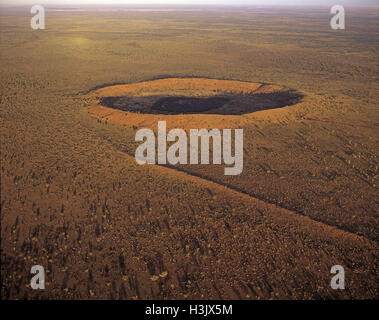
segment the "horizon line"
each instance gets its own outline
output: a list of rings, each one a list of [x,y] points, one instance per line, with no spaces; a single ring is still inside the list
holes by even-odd
[[[139,4],[135,3],[123,4],[106,4],[108,3],[100,4],[91,4],[85,3],[71,4],[63,3],[49,4],[37,3],[40,5],[47,7],[67,7],[71,8],[94,7],[131,7],[135,8],[140,7],[164,7],[168,8],[175,7],[278,7],[276,8],[285,7],[316,7],[321,8],[326,7],[330,7],[330,5],[326,4],[260,4],[235,3],[213,4],[189,4],[183,3],[179,4],[167,3],[153,3]],[[17,4],[1,3],[0,1],[0,7],[7,7],[11,8],[20,7],[29,7],[37,4]],[[374,5],[366,4],[348,4],[343,7],[379,8],[379,4],[372,4]]]

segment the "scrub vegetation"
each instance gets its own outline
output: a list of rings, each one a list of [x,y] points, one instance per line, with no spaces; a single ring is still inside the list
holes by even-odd
[[[329,8],[209,8],[192,10],[161,11],[46,9],[46,30],[33,31],[30,27],[30,8],[2,9],[0,13],[1,39],[0,43],[1,221],[1,299],[349,299],[378,298],[378,84],[378,10],[349,8],[345,30],[331,30]],[[212,165],[161,166],[137,164],[134,155],[136,129],[144,127],[156,128],[159,119],[166,121],[168,128],[242,128],[244,132],[244,171],[238,176],[224,176],[224,166]],[[242,88],[231,95],[233,81],[262,90],[260,97],[266,102],[259,109],[239,110],[226,106],[234,99],[249,99]],[[231,81],[221,90],[209,90],[202,84],[195,90],[186,83],[179,94],[171,84],[157,94],[147,91],[153,80],[172,82],[174,78],[202,82]],[[30,289],[31,267],[36,264],[44,266],[46,273],[46,290]],[[346,290],[333,290],[330,286],[332,265],[343,265],[346,273]],[[273,109],[272,91],[297,92],[296,102],[283,101]],[[134,87],[147,85],[131,98],[116,88]],[[99,103],[99,92],[107,93],[108,103]],[[179,97],[185,111],[175,110]],[[192,105],[201,108],[192,112]]]

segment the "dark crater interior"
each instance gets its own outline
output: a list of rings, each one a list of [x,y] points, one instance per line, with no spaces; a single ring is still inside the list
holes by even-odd
[[[161,98],[152,105],[151,109],[157,112],[167,113],[171,114],[175,114],[179,112],[184,114],[197,113],[203,113],[213,109],[218,109],[224,106],[230,99],[225,97],[210,97],[206,98],[184,97],[164,97],[166,98]]]
[[[169,115],[182,114],[207,114],[238,115],[245,114],[263,110],[278,108],[295,104],[302,100],[303,95],[293,90],[288,90],[270,93],[228,94],[206,97],[179,96],[169,95],[136,96],[130,97],[105,97],[100,100],[101,105],[111,108],[131,112],[149,114],[165,114]]]

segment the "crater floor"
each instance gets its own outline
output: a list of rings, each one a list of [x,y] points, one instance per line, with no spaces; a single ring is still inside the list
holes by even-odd
[[[167,78],[130,84],[110,86],[94,90],[87,95],[89,107],[88,111],[97,118],[124,125],[135,126],[156,127],[157,120],[170,120],[173,126],[187,127],[188,122],[195,120],[204,127],[213,126],[220,127],[231,119],[235,124],[244,119],[238,117],[260,111],[279,108],[294,105],[300,102],[304,96],[300,93],[291,89],[269,84],[229,80],[222,80],[202,78]]]

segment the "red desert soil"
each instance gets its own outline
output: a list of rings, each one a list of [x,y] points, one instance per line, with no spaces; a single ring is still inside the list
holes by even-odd
[[[88,106],[87,111],[92,115],[101,120],[125,126],[136,128],[149,128],[156,131],[157,121],[167,121],[167,129],[178,128],[186,129],[195,128],[234,128],[242,125],[250,121],[252,117],[257,118],[271,119],[273,114],[267,113],[260,113],[253,112],[239,115],[227,114],[206,114],[202,113],[192,114],[157,114],[133,112],[120,110],[105,106],[102,102],[102,98],[117,97],[175,96],[200,97],[209,97],[221,95],[236,95],[243,96],[250,95],[259,97],[259,102],[264,104],[270,95],[285,94],[291,90],[276,85],[237,81],[233,80],[223,80],[200,78],[169,78],[130,84],[111,86],[95,90],[86,95],[85,98]],[[275,117],[280,117],[280,109],[275,109]]]
[[[106,188],[114,179],[99,181],[98,187],[107,191],[106,199],[92,199],[96,202],[83,203],[79,198],[65,202],[64,212],[56,213],[53,218],[64,222],[64,228],[49,228],[41,224],[41,220],[49,220],[48,208],[42,208],[39,221],[33,221],[33,216],[24,214],[29,209],[18,204],[8,210],[16,211],[29,219],[20,225],[20,241],[24,243],[26,253],[19,256],[8,254],[5,262],[14,268],[35,263],[31,253],[46,250],[46,254],[37,257],[38,262],[49,267],[47,290],[40,292],[31,291],[26,287],[19,288],[21,296],[45,298],[50,297],[63,298],[172,299],[220,299],[303,298],[307,299],[332,298],[375,298],[379,292],[372,285],[376,280],[377,244],[363,237],[326,225],[211,182],[166,167],[136,165],[134,158],[121,152],[109,153],[109,161],[117,167],[119,188]],[[346,290],[335,291],[330,288],[330,267],[336,264],[344,264],[348,282]],[[30,239],[23,231],[31,226],[40,236]],[[5,176],[2,182],[8,184],[11,192],[16,193],[18,186],[8,182],[11,177]],[[18,274],[10,273],[3,281],[8,287]],[[36,188],[29,196],[33,199],[40,197],[40,190]],[[57,186],[51,191],[63,197]],[[56,245],[45,246],[50,239],[54,239]],[[5,240],[7,247],[12,245],[12,238]],[[69,227],[86,224],[81,230]],[[176,186],[171,192],[168,186]]]
[[[215,182],[170,168],[157,166],[144,166],[145,173],[161,182],[172,182],[178,189],[182,184],[197,192],[179,192],[178,197],[189,197],[181,200],[174,216],[169,215],[169,220],[174,219],[176,223],[163,227],[164,223],[158,222],[162,229],[160,234],[147,239],[139,238],[138,248],[148,248],[147,242],[153,246],[145,254],[152,257],[156,251],[166,268],[159,267],[151,258],[147,262],[147,269],[143,273],[138,264],[128,266],[139,271],[138,278],[140,286],[139,297],[148,298],[156,297],[166,291],[167,297],[183,298],[230,298],[234,299],[255,298],[271,298],[372,297],[379,293],[368,284],[375,282],[376,275],[377,243],[366,238],[314,220],[308,217],[266,202]],[[101,98],[109,97],[167,95],[206,96],[217,95],[221,92],[250,94],[271,93],[286,90],[277,86],[235,81],[197,79],[163,79],[127,85],[119,85],[95,90],[86,96],[89,113],[101,120],[136,128],[146,127],[156,130],[157,120],[166,120],[169,128],[212,128],[238,127],[253,119],[280,120],[282,109],[239,115],[201,114],[146,114],[117,110],[101,105]],[[330,267],[335,264],[343,264],[349,276],[349,289],[341,293],[330,290]],[[204,194],[204,190],[209,193],[212,200],[197,206],[194,196]],[[145,221],[161,219],[150,212],[140,219]],[[118,151],[116,155],[125,158],[126,162],[134,162],[133,157]],[[176,249],[168,243],[174,238],[178,241]],[[197,279],[188,279],[188,273],[198,273]],[[187,211],[188,204],[192,209],[192,214]],[[293,107],[302,107],[300,103]]]

